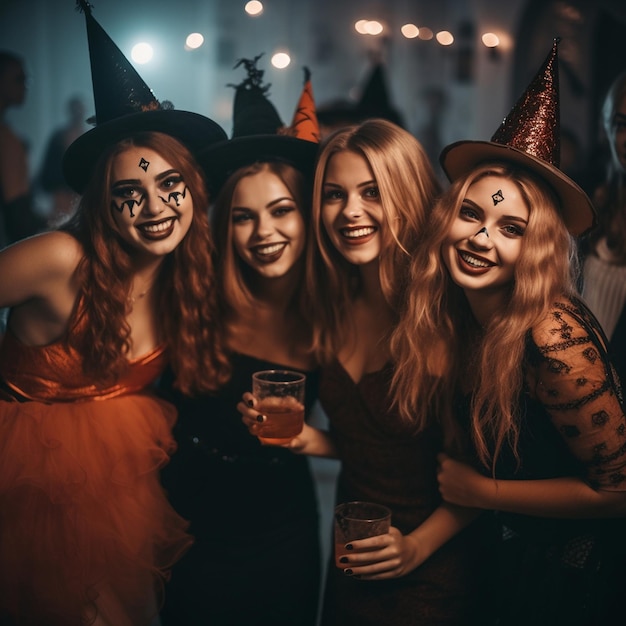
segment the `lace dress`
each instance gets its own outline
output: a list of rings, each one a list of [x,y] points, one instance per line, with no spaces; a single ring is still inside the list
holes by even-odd
[[[196,542],[174,569],[166,590],[166,602],[160,618],[165,626],[267,626],[315,626],[321,574],[317,498],[308,459],[277,446],[262,446],[243,424],[236,407],[243,393],[251,390],[251,376],[256,371],[286,367],[242,354],[233,354],[232,359],[233,374],[229,382],[214,396],[175,399],[180,411],[175,433],[179,448],[161,477],[175,510],[191,522],[190,531]],[[307,414],[317,398],[318,371],[308,371],[306,386]],[[169,386],[164,376],[163,390]]]
[[[526,391],[521,401],[522,428],[519,446],[519,465],[509,449],[501,455],[496,470],[497,478],[526,480],[570,476],[580,477],[596,490],[626,492],[626,425],[620,384],[607,358],[604,338],[597,321],[581,301],[564,299],[554,305],[549,317],[533,329],[528,338],[526,356]],[[495,597],[501,598],[500,624],[505,626],[529,625],[605,626],[624,622],[621,597],[626,587],[626,519],[550,519],[499,513],[498,518],[502,526],[501,565],[497,578],[501,586]]]
[[[388,392],[392,376],[392,366],[365,375],[357,385],[338,361],[323,369],[320,385],[320,401],[329,419],[331,432],[342,463],[337,486],[337,501],[366,500],[386,505],[392,510],[392,524],[404,534],[411,532],[425,520],[441,502],[436,475],[436,455],[443,449],[439,431],[435,427],[415,435],[390,407]],[[455,626],[486,625],[490,602],[485,595],[488,590],[485,581],[493,551],[489,530],[481,518],[446,544],[421,566],[405,576],[383,581],[362,581],[345,575],[330,559],[323,605],[322,626],[379,626],[383,625],[414,626]]]
[[[0,345],[0,623],[54,626],[77,626],[94,622],[120,626],[148,625],[157,612],[155,583],[161,583],[165,572],[188,546],[191,538],[185,533],[186,523],[172,511],[159,484],[158,469],[165,464],[175,445],[170,432],[175,420],[175,407],[155,397],[147,388],[166,366],[163,347],[129,363],[128,371],[116,384],[100,389],[83,375],[81,357],[60,342],[41,347],[24,346],[8,331]]]

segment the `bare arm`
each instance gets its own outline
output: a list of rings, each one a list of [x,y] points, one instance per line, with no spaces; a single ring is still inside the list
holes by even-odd
[[[29,345],[41,345],[52,341],[62,334],[73,308],[78,288],[75,274],[77,265],[82,257],[82,248],[76,240],[66,233],[52,232],[30,238],[16,243],[0,252],[0,308],[8,307],[12,308],[10,324],[12,329]]]
[[[582,480],[575,477],[567,477],[537,480],[498,480],[484,476],[468,465],[441,454],[439,458],[441,468],[438,475],[440,491],[446,501],[463,506],[482,508],[541,517],[558,518],[597,518],[626,516],[626,493],[622,492],[595,490]]]

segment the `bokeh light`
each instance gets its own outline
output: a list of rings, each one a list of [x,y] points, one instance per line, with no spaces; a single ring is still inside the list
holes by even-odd
[[[433,39],[434,35],[433,31],[429,28],[424,26],[420,27],[419,26],[419,30],[418,34],[419,38],[426,41],[431,40]]]
[[[488,33],[482,34],[482,41],[485,46],[489,48],[497,47],[500,43],[499,37],[493,33]]]
[[[192,33],[187,36],[185,45],[186,49],[196,49],[202,46],[204,42],[204,38],[202,34],[198,33]]]
[[[401,27],[401,32],[404,37],[408,39],[412,39],[418,37],[419,33],[419,29],[416,25],[408,23]]]
[[[368,21],[364,19],[361,19],[356,22],[354,26],[356,31],[360,34],[367,34],[367,31],[366,26]]]
[[[365,27],[367,34],[374,35],[378,35],[382,33],[384,29],[383,25],[379,21],[375,20],[371,20],[366,23]]]
[[[136,44],[132,49],[131,52],[131,57],[133,61],[139,64],[144,64],[149,62],[153,57],[154,52],[152,46],[147,43],[144,42]]]
[[[272,66],[278,69],[283,69],[289,66],[291,59],[287,53],[281,52],[280,53],[276,53],[272,56],[271,61]]]
[[[454,38],[452,34],[448,31],[441,31],[437,33],[436,38],[439,44],[445,46],[449,46],[454,42]]]
[[[252,16],[257,16],[262,14],[263,10],[263,5],[260,1],[256,0],[252,0],[247,2],[244,8],[247,13]]]

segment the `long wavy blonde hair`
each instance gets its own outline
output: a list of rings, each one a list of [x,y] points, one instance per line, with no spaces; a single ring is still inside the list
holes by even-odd
[[[307,290],[311,298],[309,310],[314,332],[313,347],[320,359],[327,361],[337,353],[345,336],[349,303],[360,290],[358,268],[348,263],[331,242],[322,223],[323,186],[329,161],[336,154],[343,151],[353,152],[363,157],[371,169],[379,190],[384,219],[381,230],[382,239],[379,274],[382,292],[393,310],[397,308],[406,279],[410,259],[430,208],[441,189],[430,162],[420,143],[409,133],[393,123],[380,119],[371,119],[359,124],[340,129],[326,138],[320,149],[313,186],[312,227],[313,236],[307,251]]]
[[[559,214],[559,204],[551,189],[530,172],[512,165],[494,163],[480,166],[464,177],[457,179],[435,205],[428,227],[423,233],[410,269],[410,285],[399,323],[392,336],[391,345],[397,364],[392,384],[394,400],[402,416],[422,430],[434,414],[444,422],[452,441],[455,422],[453,412],[454,395],[471,380],[471,435],[480,459],[487,467],[494,462],[506,440],[516,449],[519,433],[518,397],[523,387],[523,368],[526,337],[530,329],[547,314],[550,307],[560,296],[574,292],[574,272],[575,246]],[[507,303],[501,310],[495,311],[486,328],[481,328],[475,320],[463,291],[454,284],[442,259],[441,248],[470,186],[485,176],[498,176],[514,182],[529,207],[529,216]]]
[[[77,306],[70,320],[68,342],[83,355],[85,370],[100,380],[114,379],[126,370],[131,328],[127,321],[129,293],[132,285],[134,249],[119,236],[111,214],[111,190],[113,161],[118,154],[134,146],[149,148],[163,155],[181,174],[193,199],[193,214],[190,229],[176,249],[164,259],[157,281],[159,308],[157,318],[175,376],[175,386],[185,393],[199,393],[215,390],[228,379],[230,367],[223,348],[217,309],[215,280],[211,256],[213,245],[208,226],[208,197],[200,169],[187,149],[175,139],[162,133],[144,132],[119,142],[102,155],[74,216],[62,228],[81,241],[85,254],[78,268],[82,286]]]

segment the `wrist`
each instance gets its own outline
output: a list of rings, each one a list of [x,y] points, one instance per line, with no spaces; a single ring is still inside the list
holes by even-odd
[[[500,482],[491,477],[481,476],[480,483],[476,492],[476,499],[474,506],[481,509],[497,509],[497,496]]]

